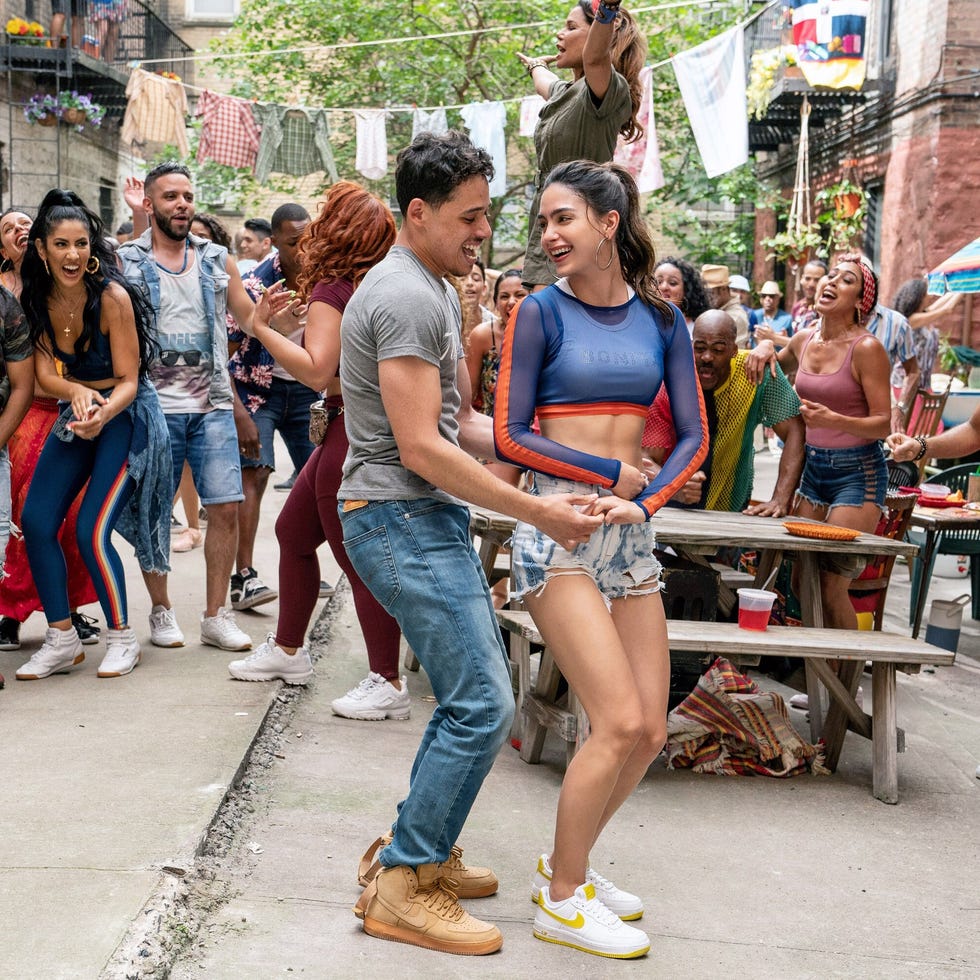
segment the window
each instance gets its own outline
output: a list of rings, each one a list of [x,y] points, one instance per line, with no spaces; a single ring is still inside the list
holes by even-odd
[[[187,20],[192,20],[216,22],[232,22],[239,12],[239,0],[185,0],[186,4],[185,8]]]
[[[882,181],[874,181],[865,187],[867,202],[867,214],[864,239],[864,251],[875,267],[880,268],[881,259],[882,208],[884,188]]]

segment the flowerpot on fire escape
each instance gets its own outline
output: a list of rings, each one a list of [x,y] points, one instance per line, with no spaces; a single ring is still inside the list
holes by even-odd
[[[79,126],[85,123],[88,114],[85,110],[73,107],[63,109],[61,118],[67,125],[74,126]]]
[[[861,205],[862,195],[857,192],[851,192],[849,193],[841,194],[834,197],[834,201],[835,213],[837,218],[848,218],[853,216]]]
[[[58,119],[56,115],[50,112],[47,112],[37,119],[37,123],[42,126],[50,127],[57,125]]]

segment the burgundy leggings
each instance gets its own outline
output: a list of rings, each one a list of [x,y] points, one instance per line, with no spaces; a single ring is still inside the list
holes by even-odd
[[[337,495],[348,445],[342,414],[330,423],[323,444],[315,450],[298,476],[276,523],[276,533],[280,549],[279,584],[281,595],[276,641],[281,646],[297,647],[302,645],[318,598],[320,573],[316,550],[326,539],[337,562],[346,575],[351,587],[356,611],[366,644],[370,669],[389,680],[399,677],[399,653],[400,631],[396,622],[380,605],[357,575],[345,551],[341,526],[337,511]],[[328,406],[339,406],[340,398],[330,398]]]

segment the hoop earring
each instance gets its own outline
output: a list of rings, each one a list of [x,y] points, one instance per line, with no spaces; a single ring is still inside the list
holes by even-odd
[[[601,271],[607,271],[611,266],[615,258],[615,249],[611,240],[604,237],[598,243],[595,254],[595,263]],[[604,265],[600,265],[599,260],[599,254],[604,244],[608,244],[610,248],[610,256],[608,262]]]
[[[50,279],[51,275],[50,270],[47,262],[46,259],[42,259],[46,272]]]
[[[97,256],[91,256],[86,266],[86,270],[89,274],[94,275],[100,270],[100,261]],[[91,266],[94,261],[94,268]]]
[[[3,274],[13,270],[14,268],[14,264],[10,258],[4,257],[0,263],[0,274]]]

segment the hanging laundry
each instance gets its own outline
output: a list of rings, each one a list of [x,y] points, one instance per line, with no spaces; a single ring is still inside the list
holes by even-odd
[[[359,109],[354,111],[356,123],[356,151],[355,166],[358,172],[368,179],[375,180],[383,178],[387,174],[388,162],[386,123],[386,109]]]
[[[641,193],[646,193],[663,187],[665,183],[660,158],[656,130],[652,87],[653,69],[648,65],[640,70],[641,102],[637,117],[644,130],[643,136],[631,143],[626,143],[621,135],[614,155],[614,161],[624,166],[633,176]]]
[[[507,186],[506,175],[506,108],[501,101],[468,104],[460,110],[463,120],[469,131],[472,142],[477,146],[486,150],[491,156],[495,171],[494,177],[490,184],[490,197],[498,197],[506,193]]]
[[[180,157],[186,157],[189,153],[186,120],[188,105],[182,82],[137,68],[132,71],[126,90],[127,102],[121,133],[121,141],[135,153],[147,159],[167,145],[176,146]]]
[[[251,103],[245,100],[205,90],[199,98],[195,114],[202,122],[197,159],[200,164],[207,160],[234,167],[254,169],[260,142],[260,131],[251,112]]]
[[[743,27],[739,25],[693,48],[674,55],[671,61],[707,177],[717,177],[748,161],[748,129]]]
[[[518,135],[522,136],[533,137],[541,110],[546,103],[545,99],[538,95],[530,95],[521,99],[519,110],[519,124]]]
[[[437,135],[445,134],[448,130],[448,125],[445,108],[440,107],[430,110],[415,108],[413,112],[413,118],[412,139],[424,131]]]
[[[255,123],[261,128],[261,138],[255,166],[255,176],[263,184],[273,171],[294,176],[302,176],[325,170],[332,181],[337,181],[338,177],[329,137],[329,128],[326,110],[296,108],[266,103],[256,103],[251,106]]]

